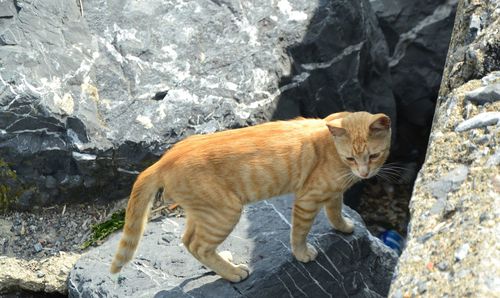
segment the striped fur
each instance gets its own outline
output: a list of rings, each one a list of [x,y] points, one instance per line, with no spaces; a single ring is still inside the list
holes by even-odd
[[[236,283],[248,277],[248,268],[244,265],[235,265],[217,253],[216,248],[229,234],[239,220],[243,205],[282,194],[294,193],[296,197],[293,209],[291,239],[293,255],[301,262],[313,261],[317,254],[313,246],[306,243],[306,237],[316,215],[323,206],[333,226],[342,232],[351,233],[354,227],[352,222],[341,216],[342,193],[360,179],[373,177],[389,155],[390,135],[390,119],[382,114],[373,115],[366,112],[343,112],[328,116],[324,119],[300,119],[272,122],[251,127],[220,132],[209,135],[192,136],[178,143],[157,162],[141,173],[134,184],[128,204],[124,230],[114,259],[111,266],[111,273],[117,273],[132,258],[145,228],[151,201],[159,188],[164,187],[164,196],[173,199],[185,209],[187,218],[185,231],[182,240],[189,252],[202,263],[226,279]]]

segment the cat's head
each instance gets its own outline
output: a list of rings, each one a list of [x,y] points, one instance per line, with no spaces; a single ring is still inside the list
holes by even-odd
[[[341,161],[349,167],[354,175],[360,178],[365,179],[373,177],[383,165],[389,154],[391,139],[391,122],[389,117],[384,114],[371,114],[366,112],[344,113],[332,114],[325,119],[328,127],[332,135]]]

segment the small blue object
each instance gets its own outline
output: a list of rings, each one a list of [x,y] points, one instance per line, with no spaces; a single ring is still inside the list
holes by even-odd
[[[394,230],[385,230],[379,237],[383,242],[386,245],[397,252],[399,256],[401,254],[404,247],[405,240],[404,239],[401,235]]]

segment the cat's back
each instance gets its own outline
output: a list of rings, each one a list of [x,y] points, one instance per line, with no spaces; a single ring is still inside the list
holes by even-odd
[[[228,130],[204,135],[193,135],[178,143],[179,147],[184,145],[219,144],[229,145],[234,144],[241,145],[245,143],[259,142],[260,141],[265,142],[271,140],[279,140],[282,144],[289,140],[298,139],[310,134],[314,131],[323,130],[328,130],[323,119],[308,119],[300,118],[298,119],[283,121],[275,121],[248,127]]]
[[[174,161],[175,160],[189,158],[204,158],[214,156],[218,157],[226,155],[266,153],[280,152],[292,149],[302,144],[305,139],[318,132],[327,134],[328,130],[323,119],[302,119],[283,121],[275,121],[248,127],[223,131],[205,135],[193,135],[179,142],[165,154],[164,158]]]

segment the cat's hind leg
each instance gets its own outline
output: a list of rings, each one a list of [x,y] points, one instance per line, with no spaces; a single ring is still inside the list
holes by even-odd
[[[331,224],[338,230],[344,233],[351,234],[354,230],[354,223],[349,219],[342,216],[342,210],[343,196],[339,193],[334,196],[329,200],[325,204],[325,210],[328,218]]]
[[[185,246],[191,254],[207,267],[222,277],[232,282],[238,282],[247,278],[249,274],[249,270],[247,266],[243,264],[238,265],[232,264],[226,254],[219,255],[216,251],[217,247],[225,240],[239,220],[241,214],[242,206],[238,206],[213,208],[203,204],[203,207],[191,208],[186,208],[187,218],[186,229],[182,239]]]

